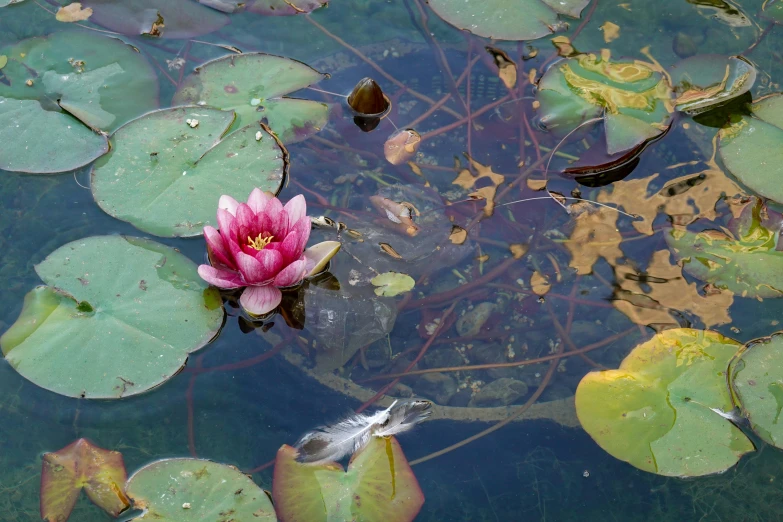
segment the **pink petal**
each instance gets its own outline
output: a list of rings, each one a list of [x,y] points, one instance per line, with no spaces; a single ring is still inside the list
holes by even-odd
[[[307,248],[304,252],[304,256],[306,263],[306,276],[309,277],[315,275],[324,269],[329,260],[339,251],[341,244],[336,241],[325,241]]]
[[[235,221],[234,217],[228,210],[219,208],[217,212],[217,222],[219,231],[224,240],[225,241],[229,241],[230,237],[231,224]]]
[[[210,253],[216,261],[228,267],[236,269],[231,256],[225,246],[224,240],[220,233],[213,227],[209,226],[205,226],[203,231]]]
[[[296,196],[287,202],[284,208],[288,217],[288,222],[290,226],[298,222],[302,218],[306,216],[306,202],[304,196],[300,194]]]
[[[240,298],[240,304],[245,311],[250,315],[259,316],[266,314],[273,310],[280,304],[282,297],[282,292],[274,286],[249,286],[243,292]]]
[[[239,269],[246,283],[251,284],[262,284],[270,282],[277,274],[283,266],[283,259],[279,252],[272,250],[260,250],[254,257],[242,252],[237,253],[235,256]]]
[[[293,226],[281,245],[280,249],[284,256],[289,262],[300,258],[309,239],[311,228],[311,222],[306,216],[298,221]]]
[[[255,188],[251,193],[247,200],[247,204],[256,214],[263,212],[268,202],[272,198],[258,188]]]
[[[277,238],[285,237],[288,226],[287,214],[283,212],[283,207],[281,202],[277,198],[273,198],[268,203],[262,215],[259,215],[259,223],[261,230],[269,233]]]
[[[288,287],[300,283],[303,279],[305,274],[306,264],[305,258],[292,263],[282,270],[275,278],[273,284],[277,287]]]
[[[231,215],[236,215],[236,210],[239,204],[233,197],[226,195],[222,195],[219,200],[218,208],[227,210]]]
[[[258,228],[256,221],[256,214],[252,211],[248,205],[244,203],[240,203],[237,209],[236,217],[237,231],[237,241],[242,244],[246,242],[248,237],[255,239],[260,231]]]
[[[200,265],[198,268],[198,272],[201,277],[210,284],[220,288],[227,289],[239,288],[245,286],[245,285],[238,273],[218,269],[209,265]]]

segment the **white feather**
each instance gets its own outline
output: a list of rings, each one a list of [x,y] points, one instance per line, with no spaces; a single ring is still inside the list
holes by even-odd
[[[295,445],[298,451],[297,461],[312,464],[339,460],[347,455],[355,453],[367,445],[372,436],[387,437],[410,430],[418,423],[429,417],[431,404],[429,401],[407,400],[400,403],[394,401],[387,409],[379,411],[371,415],[355,414],[333,425],[320,427],[304,435]]]

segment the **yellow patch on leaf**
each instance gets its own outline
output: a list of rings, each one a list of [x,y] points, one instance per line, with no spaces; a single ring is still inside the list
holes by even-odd
[[[75,2],[63,7],[60,7],[56,13],[56,19],[61,22],[67,22],[69,23],[83,21],[89,19],[93,12],[92,8],[82,8],[82,4],[78,2]]]

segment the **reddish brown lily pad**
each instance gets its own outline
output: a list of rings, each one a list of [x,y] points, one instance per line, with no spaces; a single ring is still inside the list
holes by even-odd
[[[84,489],[91,501],[115,518],[131,505],[124,491],[124,486],[126,479],[126,470],[121,453],[100,448],[81,438],[57,452],[46,453],[43,458],[41,481],[40,508],[41,517],[48,522],[63,522],[68,519],[78,498],[80,491]]]
[[[287,445],[281,447],[276,457],[272,495],[279,519],[283,522],[305,521],[312,522],[326,522],[352,520],[381,520],[385,522],[409,522],[415,518],[424,502],[424,496],[399,444],[394,437],[386,438],[373,438],[368,445],[351,458],[346,473],[341,465],[331,462],[318,465],[303,464],[296,461],[297,449]]]

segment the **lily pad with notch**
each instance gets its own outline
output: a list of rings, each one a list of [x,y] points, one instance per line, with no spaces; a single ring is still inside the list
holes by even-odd
[[[617,369],[588,373],[579,384],[575,397],[577,414],[584,429],[608,453],[642,470],[667,476],[684,477],[699,476],[722,472],[734,465],[745,454],[754,450],[754,445],[741,430],[726,418],[735,406],[727,385],[728,364],[742,344],[714,332],[683,328],[666,330],[634,348]]]
[[[288,153],[274,134],[261,124],[251,124],[225,136],[235,119],[235,112],[203,107],[186,106],[155,111],[133,121],[119,129],[111,136],[112,151],[93,166],[91,185],[93,196],[101,208],[114,217],[129,222],[141,230],[163,237],[183,237],[200,235],[205,225],[216,226],[215,217],[218,197],[223,193],[242,201],[256,187],[276,194],[280,189],[288,170]]]
[[[135,508],[145,510],[142,514],[130,520],[154,520],[160,522],[197,522],[217,520],[226,520],[247,521],[272,522],[277,521],[274,508],[266,492],[256,485],[253,480],[235,467],[200,459],[188,458],[172,458],[151,463],[136,471],[128,480],[126,490]]]
[[[730,365],[730,381],[732,389],[738,400],[743,416],[749,420],[751,428],[766,442],[779,448],[783,448],[783,420],[780,415],[783,410],[783,332],[776,332],[770,336],[750,341],[744,345]]]
[[[536,97],[539,104],[539,126],[561,138],[572,136],[582,129],[597,124],[601,127],[603,139],[593,146],[581,161],[563,171],[575,175],[592,174],[608,169],[616,169],[634,160],[650,142],[661,137],[670,128],[672,117],[672,90],[667,78],[655,65],[637,60],[610,60],[594,54],[583,54],[554,63],[540,80]]]
[[[172,103],[176,105],[204,105],[237,112],[237,121],[233,128],[238,128],[260,120],[265,123],[286,143],[300,141],[319,131],[326,124],[328,117],[328,105],[316,101],[286,97],[289,93],[308,87],[329,76],[298,61],[264,53],[245,53],[240,55],[228,55],[205,63],[197,67],[192,75],[186,78],[176,92]]]
[[[547,36],[561,29],[567,29],[567,24],[563,16],[577,19],[590,0],[475,0],[464,1],[443,0],[429,0],[428,5],[445,21],[458,28],[486,38],[498,40],[533,40]]]
[[[709,229],[699,232],[677,229],[668,230],[664,234],[665,240],[684,271],[701,280],[722,289],[727,289],[741,297],[770,298],[783,297],[783,251],[778,250],[781,219],[771,218],[761,199],[754,198],[742,210],[739,216],[731,222],[729,229]]]
[[[720,130],[718,148],[720,156],[726,168],[741,182],[759,194],[779,203],[783,203],[783,185],[780,181],[783,175],[783,94],[776,93],[756,101],[747,107],[751,114],[736,114],[731,117],[731,122]]]
[[[194,263],[174,249],[146,239],[120,236],[94,236],[63,245],[34,268],[48,286],[39,286],[28,293],[20,317],[0,338],[0,348],[9,364],[21,375],[41,387],[65,396],[93,399],[116,399],[143,393],[165,382],[181,370],[190,353],[203,347],[215,337],[221,327],[224,314],[219,293],[200,278]]]
[[[83,488],[90,500],[113,517],[117,517],[131,505],[124,491],[126,472],[122,455],[116,451],[110,451],[91,444],[88,440],[82,438],[55,452],[43,454],[40,498],[41,518],[47,521],[66,521],[69,517]]]
[[[117,33],[134,36],[145,36],[178,39],[191,38],[211,33],[226,25],[229,20],[226,15],[191,0],[167,0],[163,2],[156,0],[81,0],[83,7],[93,9],[91,21]]]
[[[674,102],[676,110],[692,115],[699,114],[724,104],[747,93],[753,87],[757,74],[756,69],[748,60],[741,56],[726,57],[721,55],[714,55],[705,54],[686,58],[671,68],[671,80],[674,85],[675,98]]]
[[[8,60],[0,70],[0,137],[4,145],[0,151],[0,169],[31,173],[51,173],[72,170],[91,162],[108,151],[108,144],[104,132],[111,132],[131,119],[158,107],[158,83],[152,67],[138,51],[118,39],[90,33],[65,31],[28,39],[0,49],[0,54]]]
[[[285,445],[278,451],[275,464],[272,496],[281,522],[307,521],[312,522],[333,522],[349,520],[383,520],[389,522],[410,522],[415,518],[424,502],[423,494],[398,442],[394,437],[383,438],[373,437],[371,441],[351,458],[346,472],[341,465],[333,462],[315,465],[302,464],[296,461],[297,453],[295,448]]]

